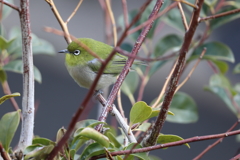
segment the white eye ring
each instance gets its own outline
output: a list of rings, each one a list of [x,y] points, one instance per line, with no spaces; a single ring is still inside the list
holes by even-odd
[[[76,50],[72,53],[75,55],[79,55],[80,54],[80,50]]]

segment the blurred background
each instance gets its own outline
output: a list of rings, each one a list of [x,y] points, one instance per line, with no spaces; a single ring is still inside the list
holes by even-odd
[[[58,54],[57,51],[67,48],[67,44],[63,37],[51,33],[47,33],[42,29],[46,26],[61,29],[49,6],[44,0],[30,1],[30,14],[32,31],[40,38],[47,40],[54,46],[57,54],[54,56],[38,55],[34,56],[34,63],[40,71],[42,75],[42,83],[35,82],[35,101],[39,104],[36,113],[34,134],[54,140],[58,129],[63,126],[67,128],[70,121],[73,115],[86,95],[88,90],[79,87],[69,75],[65,67],[63,54]],[[218,97],[209,92],[204,91],[203,87],[208,84],[209,79],[213,72],[209,67],[206,62],[202,61],[190,79],[181,90],[192,96],[197,104],[199,113],[199,119],[196,123],[188,124],[179,124],[166,122],[161,133],[178,135],[184,138],[213,134],[222,133],[226,131],[237,121],[236,117]],[[69,32],[76,37],[88,37],[105,42],[105,28],[104,14],[97,0],[85,0],[69,24]],[[218,40],[228,45],[232,50],[236,57],[236,63],[240,61],[239,51],[240,49],[239,40],[240,34],[239,30],[240,24],[240,20],[238,19],[215,30],[209,40]],[[161,150],[153,151],[150,153],[158,156],[163,159],[179,159],[180,155],[184,159],[191,159],[216,140],[209,140],[200,142],[190,143],[191,148],[189,149],[185,146],[179,146]],[[228,159],[234,156],[240,148],[235,136],[227,137],[222,142],[207,153],[202,159]],[[145,90],[143,100],[149,103],[158,95],[170,69],[171,65],[166,65],[152,77]],[[55,3],[63,19],[66,20],[77,4],[79,0],[56,0]],[[17,73],[7,72],[8,76],[8,81],[12,92],[18,92],[22,93],[22,75]],[[19,15],[14,11],[2,22],[7,31],[15,26],[19,26]],[[122,8],[121,1],[112,1],[112,7],[116,20],[122,13]],[[128,0],[128,10],[139,8],[145,1],[141,0],[136,1],[132,0]],[[14,109],[9,101],[1,105],[0,116]],[[164,24],[163,29],[156,37],[157,39],[167,33],[175,32],[177,31]],[[240,80],[240,75],[233,75],[230,68],[227,74],[230,78],[233,85]],[[127,98],[123,95],[123,104],[127,116],[131,105]],[[96,119],[98,109],[94,106],[88,118]],[[19,139],[20,127],[15,137],[12,146],[16,145]],[[21,97],[16,97],[17,102],[21,107]],[[18,0],[14,3],[18,6]],[[201,28],[198,28],[198,32],[201,32]],[[0,94],[4,95],[1,89]],[[183,76],[186,76],[187,71]]]

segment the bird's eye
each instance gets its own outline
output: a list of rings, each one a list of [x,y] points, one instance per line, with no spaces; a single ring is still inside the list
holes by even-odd
[[[75,55],[79,55],[80,54],[80,50],[76,50],[72,53]]]

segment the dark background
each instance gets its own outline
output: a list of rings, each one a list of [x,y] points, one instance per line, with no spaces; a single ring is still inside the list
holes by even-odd
[[[43,79],[41,84],[35,82],[35,96],[36,102],[39,102],[35,120],[35,127],[34,134],[54,140],[58,129],[63,126],[67,127],[73,115],[86,95],[87,89],[80,88],[72,79],[69,75],[64,64],[64,55],[60,54],[54,56],[38,55],[34,56],[34,63],[41,72]],[[237,120],[235,116],[218,97],[208,92],[203,91],[204,85],[207,85],[212,72],[207,63],[203,61],[199,65],[189,81],[181,90],[192,96],[195,100],[198,106],[199,114],[199,118],[198,122],[191,124],[178,124],[166,122],[161,133],[168,134],[175,134],[185,138],[213,134],[222,133],[229,129]],[[101,41],[105,40],[103,12],[97,0],[85,0],[79,10],[69,24],[69,29],[72,35],[79,37],[89,37]],[[39,1],[30,1],[30,11],[32,32],[54,45],[56,51],[64,49],[68,46],[62,37],[50,33],[46,33],[43,29],[44,25],[60,29],[59,25],[47,3],[43,0]],[[239,30],[240,24],[238,19],[214,31],[210,39],[223,42],[230,46],[236,57],[236,62],[239,62],[239,39],[240,35]],[[191,143],[191,150],[184,146],[178,146],[163,150],[157,150],[150,153],[157,155],[163,159],[175,159],[181,157],[181,159],[192,159],[210,144],[216,140],[214,140]],[[239,143],[236,142],[236,136],[227,137],[222,142],[207,153],[202,159],[228,159],[234,156],[239,148]],[[158,94],[170,69],[170,65],[166,65],[152,77],[145,90],[143,100],[150,103]],[[79,0],[56,0],[55,3],[62,17],[65,19],[69,16],[77,4]],[[12,91],[22,93],[22,75],[14,73],[8,72],[8,81]],[[7,30],[14,26],[19,26],[19,16],[14,10],[9,17],[2,22]],[[112,4],[116,20],[122,12],[121,1],[113,1]],[[138,8],[143,4],[144,0],[133,1],[135,0],[128,0],[128,10]],[[1,117],[5,113],[13,110],[12,106],[9,102],[5,102],[1,107],[0,113]],[[158,38],[166,34],[175,31],[165,24],[163,30],[156,38]],[[239,82],[240,76],[231,74],[231,68],[228,74],[233,84]],[[95,106],[88,117],[96,119],[97,109]],[[123,96],[123,100],[124,108],[130,108],[130,104],[127,98]],[[13,142],[12,147],[18,143],[20,126]],[[21,97],[16,97],[17,102],[21,107]],[[128,109],[124,111],[128,116]],[[198,28],[198,32],[201,32],[201,28]],[[0,91],[1,95],[4,94]]]

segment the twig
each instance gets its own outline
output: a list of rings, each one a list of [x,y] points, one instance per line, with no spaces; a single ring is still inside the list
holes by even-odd
[[[151,107],[154,108],[156,108],[157,107],[159,103],[162,98],[162,97],[164,94],[166,90],[168,84],[170,80],[171,75],[172,77],[173,72],[175,69],[177,62],[177,60],[174,64],[174,65],[169,74],[168,77],[167,77],[163,87],[157,99]]]
[[[59,23],[61,27],[65,34],[64,36],[66,41],[68,44],[72,42],[71,38],[68,36],[70,35],[68,30],[67,23],[64,22],[59,13],[55,5],[53,0],[45,0],[49,5],[51,9]]]
[[[176,2],[174,3],[173,3],[162,11],[156,15],[150,18],[146,21],[138,26],[128,31],[127,34],[129,35],[139,30],[148,25],[153,21],[160,17],[166,13],[170,10],[176,7],[177,6],[177,2]]]
[[[113,29],[114,44],[115,47],[117,43],[117,30],[115,21],[113,13],[111,7],[110,0],[106,0],[107,12],[108,10],[109,16],[110,18],[112,23]]]
[[[183,22],[185,30],[186,32],[189,28],[188,24],[186,18],[186,17],[183,10],[182,6],[180,2],[176,2],[178,3],[179,12],[180,11]]]
[[[211,149],[221,142],[222,142],[222,140],[226,137],[223,137],[219,139],[212,144],[208,146],[208,147],[197,156],[192,160],[198,160]],[[231,131],[238,125],[240,121],[239,120],[235,122],[231,128],[226,131],[229,132]]]
[[[179,141],[162,144],[137,149],[129,150],[121,151],[111,152],[111,154],[112,156],[123,155],[135,153],[147,152],[159,149],[161,149],[169,147],[177,146],[182,145],[186,143],[189,143],[194,142],[207,140],[219,138],[232,136],[235,135],[240,134],[240,130],[236,130],[234,131],[218,134],[202,136],[198,136],[182,140]],[[106,156],[104,155],[100,155],[92,157],[91,156],[90,160],[94,160],[96,159],[103,158]],[[235,158],[234,160],[236,160]],[[239,156],[240,158],[240,155]]]
[[[198,9],[198,6],[195,5],[187,1],[183,0],[174,0],[174,1],[183,3],[194,8],[194,9]]]
[[[123,16],[124,16],[125,28],[127,28],[128,24],[128,20],[129,22],[128,17],[128,13],[127,4],[126,0],[122,0]]]
[[[117,97],[118,107],[121,114],[123,118],[125,118],[124,111],[122,106],[121,97],[121,90],[119,90]]]
[[[2,84],[4,94],[11,94],[11,91],[7,81],[4,81]],[[10,100],[12,104],[16,111],[19,110],[19,107],[17,103],[14,98],[13,96],[11,99],[10,97]],[[20,112],[21,117],[22,119],[22,116]]]
[[[137,142],[131,130],[130,129],[130,133],[129,131],[128,133],[129,127],[122,116],[116,108],[114,104],[112,107],[112,111],[111,112],[116,118],[119,124],[123,130],[123,131],[125,134],[125,135],[131,143],[135,143]],[[96,97],[98,100],[103,106],[104,107],[106,107],[107,102],[104,97],[100,94],[99,93]]]
[[[156,58],[146,58],[140,57],[136,55],[133,55],[128,52],[123,50],[119,47],[115,47],[115,50],[119,53],[130,58],[134,58],[134,59],[143,61],[147,62],[151,62],[158,61],[167,60],[172,58],[176,56],[177,54],[177,52],[175,52],[166,56],[164,56]]]
[[[67,24],[72,18],[76,13],[83,1],[84,0],[80,0],[78,4],[72,13],[66,21],[65,24]]]
[[[7,154],[3,146],[2,145],[1,141],[0,143],[0,154],[3,159],[4,160],[10,160],[10,159]]]
[[[107,101],[106,107],[103,110],[99,119],[97,120],[104,122],[107,116],[108,112],[116,97],[118,91],[124,79],[129,71],[129,69],[132,64],[134,60],[135,59],[129,58],[126,63],[120,75],[117,80],[117,81],[113,87],[113,88]],[[147,6],[151,1],[152,0],[148,0],[141,8],[139,12],[132,21],[129,25],[124,31],[117,44],[117,46],[119,46],[127,35],[127,32],[140,17],[140,16]],[[145,31],[146,33],[140,35],[138,40],[137,41],[133,51],[132,50],[132,54],[134,57],[137,53],[145,36],[144,37],[151,27],[147,27],[147,28]],[[103,125],[101,123],[94,128],[98,131],[100,131],[101,130]],[[110,59],[112,54],[116,52],[115,49],[114,49],[108,58]],[[103,66],[102,64],[102,66],[101,69]],[[151,24],[150,26],[152,26]]]
[[[22,150],[22,151],[28,146],[32,144],[33,135],[34,123],[34,109],[35,111],[34,104],[34,77],[33,64],[32,45],[32,41],[30,23],[30,19],[29,14],[30,16],[29,7],[29,0],[21,0],[20,3],[21,12],[18,13],[20,13],[20,17],[22,36],[22,47],[23,55],[22,53],[23,67],[23,84],[22,113],[22,117],[23,117],[21,133],[19,142],[18,146],[18,150]]]
[[[192,74],[198,65],[202,58],[206,52],[206,50],[208,49],[204,48],[200,56],[195,64],[191,70],[188,75],[183,81],[181,84],[179,84],[175,92],[175,93],[189,80]]]
[[[186,55],[190,46],[192,39],[198,25],[198,20],[200,13],[201,8],[204,1],[205,0],[198,0],[197,4],[198,8],[193,11],[193,13],[191,23],[189,29],[185,34],[184,41],[181,48],[179,52],[179,56],[176,67],[175,68],[170,80],[166,94],[164,98],[162,107],[160,112],[156,120],[151,132],[149,136],[144,139],[143,146],[153,146],[156,142],[158,135],[161,130],[166,119],[168,110],[173,97],[177,86],[180,75],[184,67]]]
[[[201,22],[214,19],[229,15],[233,14],[238,13],[240,12],[240,9],[236,9],[234,10],[229,11],[222,13],[221,13],[214,15],[202,18],[199,19],[199,22]]]
[[[1,0],[0,3],[2,3],[17,11],[20,13],[20,8],[17,6],[13,4],[9,3],[5,0]]]

